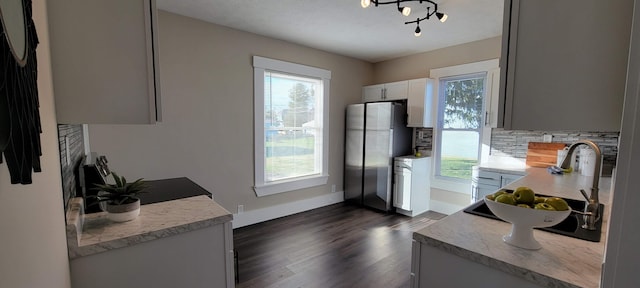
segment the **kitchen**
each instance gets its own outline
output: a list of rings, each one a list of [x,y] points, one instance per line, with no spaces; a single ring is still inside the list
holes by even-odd
[[[245,214],[263,216],[285,206],[291,212],[306,210],[316,206],[317,202],[328,203],[336,200],[330,196],[331,186],[272,196],[255,200],[255,195],[248,183],[252,183],[253,141],[252,105],[249,69],[237,71],[229,67],[250,67],[248,55],[261,54],[316,66],[328,66],[334,73],[332,85],[341,95],[330,101],[331,110],[341,111],[346,104],[359,102],[362,85],[417,78],[432,68],[500,57],[500,36],[400,60],[397,62],[413,62],[412,66],[399,65],[391,61],[372,64],[251,34],[245,33],[166,12],[160,11],[160,66],[162,70],[163,110],[164,121],[153,126],[123,125],[90,125],[91,149],[105,153],[123,174],[154,179],[176,176],[173,171],[180,171],[216,194],[214,199],[234,213],[237,205],[245,205]],[[45,285],[60,287],[68,286],[67,254],[64,236],[61,183],[58,171],[58,140],[51,84],[45,68],[40,70],[41,112],[43,127],[43,173],[34,174],[35,180],[32,186],[8,186],[6,169],[0,170],[2,177],[2,221],[3,236],[2,243],[11,243],[2,249],[3,259],[17,259],[10,263],[2,262],[3,279],[8,279],[10,287],[36,287]],[[330,127],[332,140],[329,149],[335,152],[330,160],[330,176],[341,174],[342,136],[340,121],[332,121]],[[35,203],[31,216],[14,223],[17,214],[25,212],[15,203]],[[43,22],[45,10],[37,0],[34,4],[34,18],[38,24]],[[47,66],[47,51],[38,49],[40,63]],[[31,280],[17,271],[32,271],[41,276]],[[340,186],[342,181],[338,176],[331,176],[329,182]],[[47,43],[46,32],[40,31],[42,48]],[[218,91],[226,96],[212,99],[210,91]],[[621,261],[632,249],[619,253]],[[122,139],[143,139],[125,144]],[[222,166],[213,173],[203,173],[209,169]],[[186,47],[179,43],[203,43]],[[245,191],[227,194],[217,191]],[[170,167],[157,163],[172,163]],[[624,128],[620,138],[626,136]],[[627,195],[629,200],[637,195]],[[633,210],[622,210],[629,214]],[[195,139],[187,142],[182,139]]]

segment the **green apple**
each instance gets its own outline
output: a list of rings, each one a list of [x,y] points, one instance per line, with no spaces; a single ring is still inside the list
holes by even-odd
[[[503,194],[508,194],[508,192],[506,190],[502,189],[492,194],[486,196],[490,200],[495,200],[499,196]]]
[[[516,205],[516,200],[512,194],[504,193],[495,198],[495,201],[498,202],[511,205]]]
[[[552,206],[547,203],[539,203],[535,205],[534,208],[535,209],[541,210],[556,211],[556,209]]]
[[[517,203],[530,204],[534,203],[535,198],[535,194],[533,190],[531,188],[525,187],[519,187],[513,192],[513,196],[514,196],[517,202]]]
[[[544,203],[548,204],[553,207],[554,207],[555,210],[560,211],[564,211],[569,210],[569,206],[567,202],[563,199],[559,197],[550,197],[546,199]]]
[[[546,197],[536,196],[534,198],[534,204],[542,203],[545,202],[547,198]]]
[[[522,204],[517,204],[516,206],[524,208],[533,208],[527,204],[521,203]]]

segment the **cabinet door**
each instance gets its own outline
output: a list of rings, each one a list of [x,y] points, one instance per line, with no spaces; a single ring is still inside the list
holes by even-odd
[[[501,174],[497,172],[495,172],[479,170],[478,173],[477,179],[473,179],[478,182],[476,183],[489,185],[498,187],[496,189],[500,187],[501,181]]]
[[[380,85],[376,85],[364,86],[363,89],[362,101],[366,103],[367,102],[383,101],[384,85],[382,84],[378,84]]]
[[[501,187],[507,186],[509,184],[524,176],[512,174],[502,174],[501,181],[502,179]]]
[[[408,81],[401,81],[397,82],[385,83],[384,86],[385,91],[384,94],[384,100],[389,101],[396,100],[400,100],[407,99],[408,95]]]
[[[488,71],[487,80],[487,87],[485,101],[485,127],[496,128],[498,127],[498,114],[500,113],[499,108],[500,74],[500,69],[499,68]]]
[[[423,78],[421,79],[408,80],[408,101],[407,99],[408,120],[407,127],[433,127],[432,114],[433,93],[434,79]]]
[[[159,104],[159,85],[155,23],[158,19],[154,0],[67,0],[47,2],[48,12],[53,84],[57,117],[58,123],[78,123],[135,124],[154,123],[156,119],[156,108]]]
[[[414,187],[412,187],[412,174],[409,168],[404,165],[406,164],[399,164],[397,162],[394,168],[396,170],[394,173],[395,177],[394,194],[394,207],[396,207],[408,211],[412,210],[411,204],[411,200]]]
[[[624,91],[633,1],[629,0],[602,1],[598,0],[511,0],[505,2],[505,6],[501,74],[501,105],[504,127],[508,129],[533,130],[547,130],[619,131]]]
[[[479,184],[478,183],[477,190],[477,199],[474,200],[477,201],[483,199],[484,197],[497,191],[500,187],[495,185]]]

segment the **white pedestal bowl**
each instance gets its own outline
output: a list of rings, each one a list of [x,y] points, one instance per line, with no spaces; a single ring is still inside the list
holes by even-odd
[[[571,210],[561,211],[553,211],[525,208],[497,202],[484,198],[484,201],[494,215],[503,220],[512,224],[512,228],[509,234],[503,236],[504,242],[517,247],[532,250],[537,250],[543,247],[533,236],[533,228],[549,227],[557,224],[561,222],[571,214]]]

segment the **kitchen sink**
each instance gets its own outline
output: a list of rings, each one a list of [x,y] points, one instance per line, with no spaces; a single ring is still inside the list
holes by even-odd
[[[602,217],[599,218],[596,223],[596,230],[587,230],[580,227],[584,224],[583,216],[577,213],[573,212],[562,222],[554,226],[543,228],[534,228],[541,230],[566,236],[594,242],[599,242],[601,238]],[[491,212],[482,199],[466,208],[462,211],[475,215],[502,221]],[[567,201],[572,210],[583,212],[585,205],[585,201],[563,198]],[[600,203],[599,208],[600,212],[604,211],[604,205]],[[538,195],[545,197],[551,197],[544,195]]]

